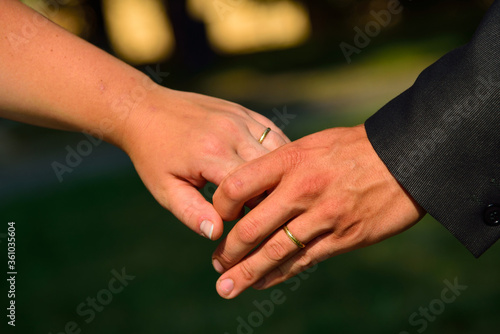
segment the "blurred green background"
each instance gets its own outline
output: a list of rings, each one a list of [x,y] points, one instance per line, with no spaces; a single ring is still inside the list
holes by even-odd
[[[78,333],[66,325],[74,321],[82,333],[390,333],[492,333],[498,331],[500,269],[494,269],[500,253],[497,245],[477,260],[437,222],[428,216],[409,231],[379,244],[330,259],[305,275],[265,291],[249,290],[234,300],[226,301],[215,293],[216,274],[209,261],[216,244],[194,234],[155,202],[140,181],[125,153],[105,143],[93,148],[93,152],[60,183],[50,163],[65,160],[67,145],[73,147],[86,138],[83,134],[43,129],[0,119],[0,251],[6,255],[7,221],[16,221],[17,257],[16,329],[7,327],[3,314],[2,328],[19,333]],[[292,140],[325,128],[360,124],[392,98],[410,86],[422,70],[448,51],[468,41],[491,1],[406,1],[402,13],[394,16],[348,64],[338,45],[343,42],[354,45],[355,27],[363,28],[374,19],[369,12],[387,9],[388,1],[246,1],[242,0],[170,1],[87,1],[65,0],[45,11],[52,20],[145,71],[149,66],[171,74],[161,83],[170,88],[193,91],[238,102],[275,120]],[[135,277],[121,292],[113,295],[88,324],[76,309],[90,297],[104,299],[113,271],[123,271]],[[466,286],[451,304],[440,302],[447,281],[454,282]],[[6,281],[2,280],[2,309],[7,308]],[[38,10],[48,8],[43,1],[24,1]],[[201,190],[209,199],[216,186],[210,185]],[[270,305],[271,296],[281,295],[279,304]],[[284,121],[278,115],[285,110],[292,117]],[[427,319],[420,309],[432,307]]]

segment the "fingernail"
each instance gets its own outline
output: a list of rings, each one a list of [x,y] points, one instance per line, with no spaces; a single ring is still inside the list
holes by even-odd
[[[234,283],[232,279],[225,279],[221,281],[219,285],[220,289],[221,292],[225,295],[229,295],[234,288]]]
[[[200,225],[200,229],[202,233],[203,236],[211,240],[212,240],[213,229],[214,227],[213,223],[207,220],[204,220]]]
[[[224,269],[220,262],[216,259],[214,259],[213,262],[213,266],[216,271],[220,274],[222,274],[224,271]]]

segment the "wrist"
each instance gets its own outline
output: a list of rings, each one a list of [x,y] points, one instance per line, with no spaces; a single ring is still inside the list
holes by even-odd
[[[141,73],[133,77],[127,85],[119,92],[113,95],[105,104],[105,111],[95,126],[98,132],[104,140],[122,149],[127,153],[131,144],[135,139],[137,134],[141,132],[147,123],[149,123],[152,112],[155,108],[154,103],[156,96],[159,91],[167,89],[158,85],[145,74]]]

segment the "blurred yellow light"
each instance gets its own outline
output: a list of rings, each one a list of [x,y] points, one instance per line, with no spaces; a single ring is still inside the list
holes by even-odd
[[[113,48],[118,56],[130,63],[137,64],[155,63],[165,59],[173,52],[175,42],[174,41],[173,31],[169,21],[164,7],[160,0],[103,0],[103,8],[107,31]]]
[[[87,24],[85,17],[85,12],[79,1],[73,0],[66,0],[63,5],[48,3],[42,0],[23,0],[21,1],[52,21],[73,34],[86,38]]]
[[[211,1],[201,0],[189,0],[188,5],[192,15],[206,22],[208,37],[214,48],[223,53],[246,53],[265,50],[286,48],[298,45],[309,37],[311,29],[308,13],[303,6],[298,3],[285,0],[269,2],[261,2],[249,0],[215,0]]]

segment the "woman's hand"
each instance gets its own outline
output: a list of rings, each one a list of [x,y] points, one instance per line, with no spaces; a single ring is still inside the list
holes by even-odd
[[[303,138],[285,146],[263,157],[239,167],[224,179],[214,195],[214,205],[224,220],[232,220],[237,217],[246,201],[268,191],[269,196],[237,223],[213,254],[213,262],[215,269],[222,274],[217,283],[218,293],[225,298],[233,298],[249,287],[260,289],[271,287],[328,258],[351,250],[373,244],[407,229],[419,220],[425,212],[396,181],[373,149],[367,137],[363,125],[352,128],[340,128],[323,131]],[[282,228],[284,224],[298,241],[306,245],[301,249]]]
[[[208,180],[218,185],[229,172],[241,164],[259,157],[290,141],[281,130],[265,117],[234,103],[198,94],[175,91],[158,86],[152,90],[136,109],[131,111],[123,131],[114,141],[128,153],[133,162],[138,173],[146,186],[158,202],[194,231],[212,240],[218,239],[223,234],[223,224],[222,220],[211,204],[207,202],[197,189],[203,187]],[[272,129],[261,144],[257,141],[268,127]]]
[[[266,118],[238,105],[221,100],[200,95],[174,91],[157,85],[144,74],[56,25],[20,2],[13,1],[3,1],[0,13],[0,29],[6,38],[0,38],[0,117],[56,129],[88,132],[122,148],[129,154],[141,178],[156,199],[193,230],[211,239],[218,239],[222,233],[222,220],[214,209],[196,189],[204,185],[207,180],[218,184],[231,169],[246,161],[259,157],[289,141],[279,129]],[[257,141],[267,127],[273,128],[261,146]],[[26,37],[26,27],[30,27],[30,37]]]

